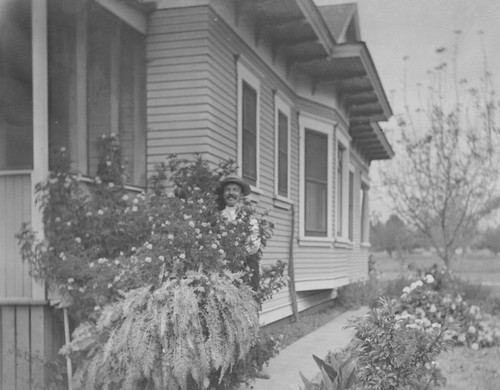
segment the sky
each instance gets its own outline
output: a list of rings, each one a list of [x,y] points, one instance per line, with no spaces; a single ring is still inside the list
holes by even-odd
[[[362,40],[366,42],[395,115],[402,111],[401,100],[405,70],[409,97],[416,96],[417,84],[429,85],[428,70],[432,69],[443,60],[443,54],[436,53],[436,49],[445,47],[450,56],[457,41],[457,35],[455,31],[459,30],[457,70],[460,78],[466,78],[472,82],[477,81],[484,63],[482,53],[486,53],[487,67],[492,71],[495,89],[500,92],[500,0],[318,0],[314,0],[317,5],[345,3],[357,3],[358,13]],[[372,180],[371,210],[383,220],[389,217],[391,205],[380,189],[377,171],[384,168],[384,162],[372,164],[371,172]],[[387,123],[381,123],[389,140],[398,135],[394,119]],[[485,34],[479,35],[479,30]]]

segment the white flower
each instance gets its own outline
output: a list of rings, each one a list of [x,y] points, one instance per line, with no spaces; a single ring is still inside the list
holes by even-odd
[[[403,293],[407,294],[411,292],[411,291],[410,287],[406,286],[408,287],[404,287],[402,291],[403,291]]]
[[[437,310],[436,306],[433,304],[432,304],[429,310],[430,313],[435,313]]]
[[[59,255],[60,258],[62,258],[60,259],[64,261],[68,259],[66,257],[64,253],[65,252],[61,252]]]
[[[173,234],[168,234],[167,237],[169,240],[173,240],[174,238]]]
[[[77,243],[81,243],[81,238],[80,237],[76,237],[75,240]]]
[[[106,165],[109,166],[113,165],[112,164],[111,161],[107,160],[109,161],[106,161]]]
[[[101,184],[102,182],[99,176],[96,176],[95,179],[96,184]]]
[[[102,308],[99,306],[95,306],[94,309],[96,311],[98,311]]]
[[[146,261],[144,262],[151,263],[152,260],[151,257],[147,257],[144,259]]]
[[[129,196],[125,194],[125,195],[122,196],[122,200],[127,201],[129,198]]]
[[[136,197],[133,201],[134,204],[138,204],[139,202],[139,201]]]
[[[160,255],[158,258],[162,261],[166,260],[165,259],[164,256]]]
[[[100,210],[97,211],[98,216],[99,215],[103,215],[104,213],[104,211],[100,209]]]
[[[435,280],[433,276],[431,274],[427,274],[424,279],[425,282],[429,284],[433,283]]]
[[[106,286],[109,288],[110,288],[114,285],[111,283],[110,283]]]
[[[195,223],[191,220],[189,223],[189,226],[193,228],[195,227]]]
[[[183,253],[182,252],[179,256],[179,258],[184,259],[186,258],[186,255]]]
[[[145,243],[145,247],[150,250],[153,248],[153,245],[149,243]]]
[[[73,283],[74,282],[74,278],[69,278],[67,279],[68,283]]]
[[[69,220],[66,224],[68,227],[72,225],[72,222],[70,221]]]
[[[476,351],[479,350],[479,345],[476,343],[472,343],[470,346],[472,349]]]
[[[117,265],[119,265],[120,261],[119,263],[119,260],[115,259],[117,260],[114,260],[114,264]]]
[[[102,264],[108,261],[107,260],[106,258],[99,258],[98,261],[99,264]]]
[[[213,243],[212,246],[213,249],[217,249],[217,244]]]
[[[473,334],[475,334],[477,330],[475,327],[471,325],[470,327],[469,325],[468,332],[468,333]]]
[[[131,210],[133,212],[137,212],[138,208],[135,206],[133,206]]]
[[[120,281],[121,278],[118,274],[116,277],[115,275],[114,282],[116,282]]]
[[[92,211],[91,213],[90,211],[86,213],[86,216],[92,216]]]
[[[92,261],[90,264],[89,262],[89,267],[92,268],[94,267],[94,263]]]

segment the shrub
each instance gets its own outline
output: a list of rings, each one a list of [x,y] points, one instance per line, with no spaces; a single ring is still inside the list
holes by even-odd
[[[134,389],[153,384],[155,388],[191,389],[212,387],[217,384],[206,383],[210,372],[220,372],[220,377],[246,355],[258,331],[257,305],[249,288],[242,285],[238,278],[228,274],[219,275],[215,273],[189,272],[184,279],[169,279],[156,289],[146,286],[126,293],[124,299],[105,308],[96,323],[85,323],[79,326],[71,344],[65,349],[66,353],[85,354],[84,364],[79,368],[75,381],[76,388],[91,389],[114,385],[121,389]]]
[[[123,334],[122,322],[158,314],[157,312],[146,313],[143,306],[133,305],[126,310],[122,307],[125,301],[131,303],[131,293],[143,291],[153,308],[160,290],[168,296],[167,286],[174,287],[174,281],[185,284],[194,273],[202,274],[214,282],[209,287],[218,297],[218,302],[228,307],[205,307],[212,302],[203,295],[202,285],[191,298],[198,297],[199,313],[205,313],[202,309],[223,310],[228,320],[245,312],[248,321],[259,321],[253,302],[259,305],[287,282],[284,276],[285,262],[279,262],[262,270],[261,288],[252,294],[252,304],[235,296],[228,295],[227,274],[235,287],[243,287],[249,284],[252,271],[246,262],[246,243],[250,233],[249,219],[254,218],[259,224],[261,242],[264,246],[272,234],[272,225],[268,222],[266,213],[259,213],[248,203],[242,206],[236,224],[228,223],[222,219],[216,206],[217,196],[215,189],[221,177],[231,171],[231,162],[225,162],[213,167],[199,157],[193,161],[176,159],[175,155],[157,169],[157,174],[153,179],[153,191],[139,194],[130,193],[124,186],[124,166],[119,152],[117,136],[103,136],[99,142],[103,153],[98,166],[98,176],[93,179],[85,179],[71,172],[68,153],[62,148],[55,157],[56,165],[47,181],[37,185],[37,195],[43,212],[45,227],[45,241],[39,241],[35,232],[25,225],[18,236],[23,259],[30,263],[32,276],[43,281],[60,294],[63,305],[67,307],[74,322],[78,324],[90,320],[98,325],[91,325],[103,343],[116,332]],[[250,354],[250,348],[267,349],[267,356],[274,353],[276,344],[246,337],[236,339],[232,359],[198,367],[199,372],[189,371],[187,376],[197,383],[210,367],[210,379],[215,376],[219,379],[229,374],[228,364],[245,366],[243,356]],[[106,344],[108,349],[101,353],[96,348],[91,362],[85,355],[79,354],[82,375],[90,375],[93,383],[108,383],[103,375],[109,367],[89,367],[102,359],[115,364],[120,354],[121,364],[132,362],[121,356],[124,350],[117,351],[109,361],[112,344]],[[228,338],[226,323],[222,328],[204,318],[201,320],[202,328],[190,327],[191,337],[200,336],[200,329],[207,335],[223,335]],[[158,379],[152,376],[152,366],[142,367],[142,371],[131,366],[130,381],[146,379],[153,382]],[[103,309],[106,314],[120,309],[130,317],[104,324]],[[162,188],[169,176],[174,184],[173,192],[167,194]],[[148,337],[160,346],[163,341],[154,336],[159,329],[148,329]],[[91,329],[85,324],[75,330],[77,336]],[[189,355],[195,371],[198,361],[195,355]],[[180,385],[186,384],[179,376],[174,376]],[[253,365],[260,368],[262,362],[257,360]],[[153,350],[138,350],[147,354]],[[233,305],[241,305],[238,311]],[[116,375],[125,375],[123,370]]]
[[[349,325],[355,332],[355,338],[353,342],[353,354],[358,366],[357,379],[362,386],[367,389],[383,389],[390,390],[416,388],[425,389],[442,382],[435,360],[439,353],[450,346],[450,342],[445,339],[444,334],[445,330],[438,324],[433,324],[424,331],[417,325],[419,319],[415,316],[408,316],[398,315],[400,308],[397,301],[382,298],[378,307],[371,309],[369,315],[351,321]]]

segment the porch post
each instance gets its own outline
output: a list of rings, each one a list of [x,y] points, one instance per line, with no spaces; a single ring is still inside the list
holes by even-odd
[[[32,0],[31,4],[32,8],[32,61],[33,83],[33,168],[31,176],[32,196],[31,223],[34,230],[43,238],[43,219],[42,214],[35,202],[35,185],[47,178],[49,162],[48,155],[48,62],[47,39],[47,0]],[[32,299],[46,299],[44,285],[32,280]]]

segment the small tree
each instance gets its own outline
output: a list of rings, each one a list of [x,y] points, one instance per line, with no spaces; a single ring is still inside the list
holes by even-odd
[[[476,247],[479,249],[487,249],[494,253],[496,257],[500,251],[500,226],[495,228],[489,228],[480,234],[479,241]]]
[[[428,91],[423,103],[418,104],[415,110],[408,104],[406,81],[403,87],[404,97],[404,112],[397,117],[401,138],[396,142],[397,154],[391,165],[382,172],[383,181],[399,215],[412,224],[428,237],[437,254],[449,266],[457,249],[481,219],[500,206],[500,196],[498,186],[498,149],[500,132],[495,120],[498,104],[484,52],[482,76],[477,87],[471,86],[467,80],[458,78],[457,63],[460,32],[457,32],[457,41],[451,54],[451,63],[443,57],[439,65],[427,73],[430,77]],[[443,47],[435,51],[442,57],[448,54]],[[451,85],[451,92],[447,87]]]

